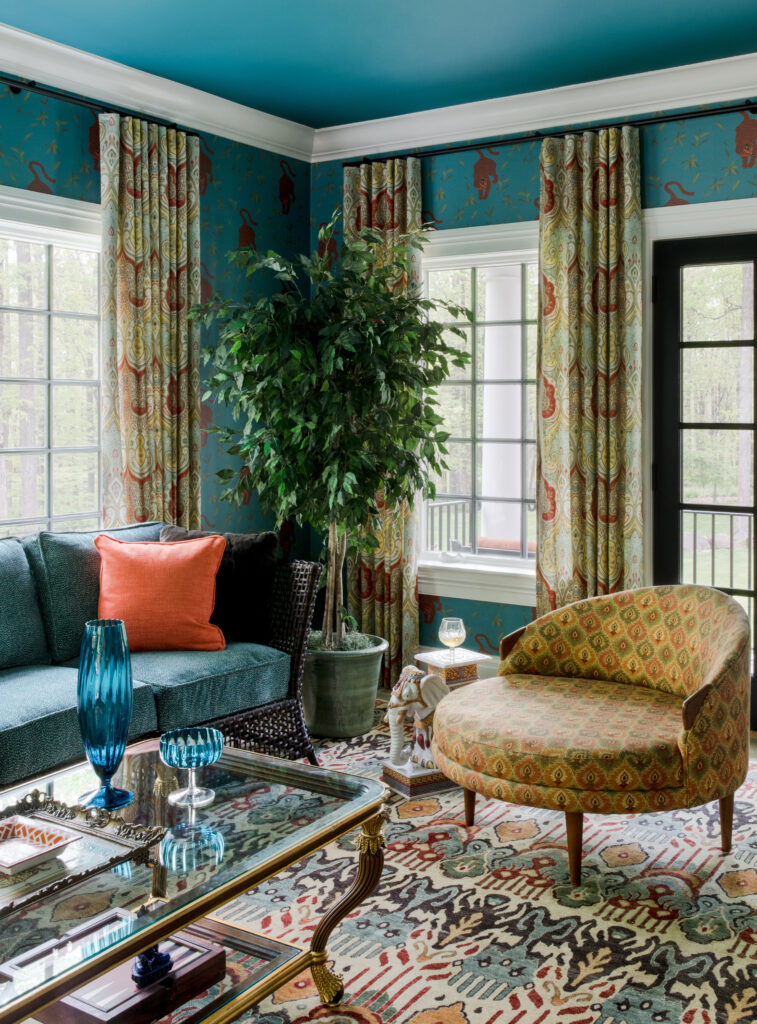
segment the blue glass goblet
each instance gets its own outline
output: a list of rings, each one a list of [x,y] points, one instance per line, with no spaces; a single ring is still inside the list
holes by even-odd
[[[223,752],[224,737],[218,729],[201,726],[192,728],[175,730],[165,733],[160,737],[159,746],[161,758],[168,767],[189,769],[188,788],[171,793],[168,798],[169,802],[178,806],[196,807],[206,806],[213,801],[215,794],[212,789],[196,786],[195,772],[197,768],[208,766],[216,762]]]
[[[223,860],[225,849],[224,836],[219,830],[208,826],[188,823],[176,826],[168,832],[161,842],[159,849],[159,862],[174,873],[185,876],[191,872],[203,868],[218,866]]]
[[[133,801],[133,795],[130,791],[114,788],[110,781],[124,755],[133,707],[133,689],[130,656],[124,622],[118,618],[87,621],[81,643],[77,688],[77,704],[79,725],[86,755],[101,782],[100,788],[82,796],[79,802],[85,806],[112,808],[124,807]]]

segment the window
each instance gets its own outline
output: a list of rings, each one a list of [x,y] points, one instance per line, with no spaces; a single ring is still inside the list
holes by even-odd
[[[654,583],[688,583],[716,587],[739,600],[751,620],[753,641],[752,728],[756,728],[757,678],[754,662],[757,590],[757,502],[754,485],[757,432],[755,354],[757,342],[757,234],[739,234],[655,242],[654,251],[655,302],[654,307]]]
[[[96,240],[88,236],[65,244],[58,239],[65,233],[50,231],[48,241],[38,225],[15,226],[9,231],[0,229],[0,536],[21,535],[43,529],[97,529],[100,524],[100,395],[99,302],[99,257]]]
[[[474,314],[474,325],[464,324],[465,342],[450,333],[450,342],[466,348],[473,358],[465,370],[455,369],[447,382],[438,389],[439,411],[450,434],[448,467],[437,482],[437,498],[425,505],[425,559],[446,561],[461,560],[504,567],[518,564],[533,571],[536,548],[535,483],[537,266],[535,256],[492,257],[485,263],[464,259],[437,269],[430,260],[425,273],[428,297],[447,300],[470,308]]]

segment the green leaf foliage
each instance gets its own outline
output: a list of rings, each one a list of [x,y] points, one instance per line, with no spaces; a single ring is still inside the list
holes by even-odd
[[[214,366],[208,388],[216,401],[234,409],[235,425],[217,433],[228,452],[246,463],[250,474],[233,483],[231,469],[218,473],[228,499],[239,500],[250,490],[257,492],[263,511],[272,511],[279,523],[289,516],[324,533],[333,522],[351,546],[375,543],[375,537],[364,529],[377,510],[374,497],[382,489],[388,508],[434,493],[433,477],[444,467],[446,433],[433,403],[436,388],[447,376],[451,366],[464,366],[469,356],[449,340],[450,333],[463,333],[432,317],[440,309],[451,320],[473,319],[471,312],[451,304],[426,300],[416,291],[397,286],[407,277],[409,251],[423,245],[418,234],[405,236],[400,255],[382,264],[376,238],[368,230],[342,246],[338,273],[329,271],[328,244],[338,222],[338,212],[319,234],[321,252],[292,259],[247,248],[231,252],[229,260],[244,267],[248,278],[257,275],[279,282],[279,291],[248,302],[216,297],[190,314],[207,324],[219,321],[219,344],[207,354]]]

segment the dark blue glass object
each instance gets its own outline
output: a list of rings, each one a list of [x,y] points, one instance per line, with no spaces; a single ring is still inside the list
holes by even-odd
[[[118,619],[90,620],[86,623],[81,645],[77,689],[78,717],[85,753],[102,784],[100,788],[81,797],[80,804],[87,806],[113,808],[125,806],[134,799],[130,791],[113,788],[110,781],[124,755],[133,707],[133,689],[130,656],[124,622]]]
[[[170,767],[188,769],[189,773],[188,785],[186,789],[171,793],[168,798],[170,803],[180,806],[201,807],[211,803],[215,795],[212,789],[201,788],[196,785],[195,769],[211,765],[219,759],[223,751],[224,737],[220,731],[211,727],[201,726],[167,732],[160,737],[159,745],[160,755],[165,764]]]

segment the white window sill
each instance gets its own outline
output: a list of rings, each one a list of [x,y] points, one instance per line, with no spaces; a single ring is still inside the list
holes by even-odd
[[[495,566],[470,562],[442,562],[425,559],[421,561],[418,568],[418,590],[420,594],[449,598],[459,598],[494,603],[534,607],[536,602],[536,588],[535,567]]]

